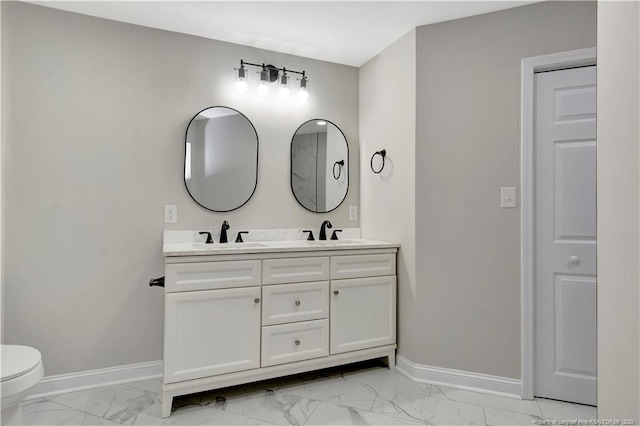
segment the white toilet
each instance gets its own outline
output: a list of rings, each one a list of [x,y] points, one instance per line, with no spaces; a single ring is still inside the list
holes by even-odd
[[[13,345],[0,345],[1,379],[0,397],[1,401],[1,414],[0,421],[2,425],[23,425],[22,413],[20,404],[25,398],[31,394],[44,375],[41,353],[32,347]]]

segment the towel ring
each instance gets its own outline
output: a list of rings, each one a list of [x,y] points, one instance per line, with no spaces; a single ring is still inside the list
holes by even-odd
[[[385,164],[386,150],[385,149],[376,152],[372,155],[370,165],[373,172],[373,173],[378,174],[384,169]],[[378,171],[375,170],[373,166],[373,161],[376,155],[380,155],[382,159],[382,165]]]
[[[335,180],[338,180],[340,178],[342,169],[344,165],[344,160],[340,160],[340,161],[335,162],[333,166],[333,176]],[[336,177],[336,175],[336,164],[338,167],[338,172]]]

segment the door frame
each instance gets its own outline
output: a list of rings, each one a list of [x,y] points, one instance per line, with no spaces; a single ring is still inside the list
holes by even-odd
[[[533,399],[534,395],[534,261],[534,154],[534,73],[542,71],[550,71],[582,66],[596,65],[596,47],[582,49],[521,59],[521,142],[520,146],[521,168],[521,195],[520,199],[521,213],[520,233],[521,245],[521,363],[522,399]]]

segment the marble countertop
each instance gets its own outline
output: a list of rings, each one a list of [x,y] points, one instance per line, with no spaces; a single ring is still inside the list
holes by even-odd
[[[301,229],[252,229],[243,236],[245,243],[234,243],[237,230],[229,230],[228,235],[229,243],[219,243],[220,237],[220,231],[214,230],[210,231],[215,242],[211,244],[205,244],[206,236],[195,230],[181,231],[165,230],[163,234],[163,253],[165,257],[228,254],[269,253],[304,251],[313,251],[391,248],[398,248],[400,244],[361,238],[360,228],[343,228],[339,236],[340,240],[317,241],[306,241],[307,234]],[[315,237],[319,236],[319,229],[313,229]]]
[[[350,239],[322,241],[291,240],[271,241],[253,241],[241,243],[234,243],[232,242],[223,244],[219,243],[207,244],[202,242],[180,243],[163,243],[163,253],[165,257],[183,256],[229,254],[267,253],[290,252],[328,250],[344,250],[390,248],[398,248],[399,244],[395,243],[357,238],[358,239]]]

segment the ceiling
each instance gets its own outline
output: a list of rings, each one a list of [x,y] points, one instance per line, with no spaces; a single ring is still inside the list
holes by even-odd
[[[511,8],[538,1],[329,1],[77,1],[51,1],[29,1],[39,5],[123,22],[219,40],[321,60],[359,67],[409,31],[418,26]]]

